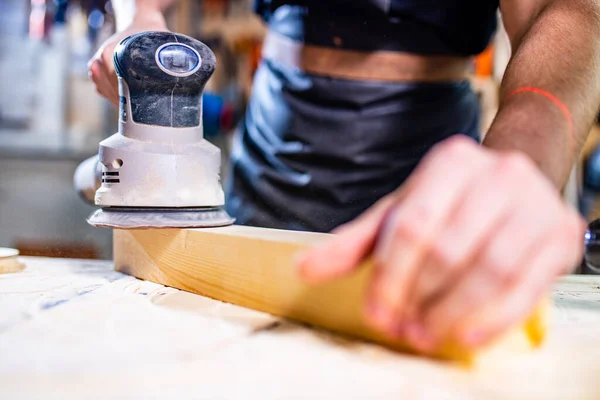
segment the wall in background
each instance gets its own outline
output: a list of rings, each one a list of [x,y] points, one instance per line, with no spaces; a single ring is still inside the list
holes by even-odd
[[[73,188],[73,174],[80,160],[58,159],[41,160],[4,158],[0,158],[0,247],[5,246],[19,248],[23,253],[56,256],[68,256],[84,258],[99,258],[108,259],[112,258],[112,238],[110,230],[97,228],[88,225],[85,219],[94,209],[78,197]]]

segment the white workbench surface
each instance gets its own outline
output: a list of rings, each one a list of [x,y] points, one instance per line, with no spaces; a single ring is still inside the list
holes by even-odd
[[[569,277],[557,286],[549,338],[543,349],[530,353],[506,354],[471,371],[425,359],[392,353],[377,346],[349,341],[267,315],[133,278],[113,271],[111,262],[23,257],[27,269],[18,273],[0,275],[0,399],[106,399],[119,398],[276,399],[314,398],[399,399],[600,399],[600,277]]]

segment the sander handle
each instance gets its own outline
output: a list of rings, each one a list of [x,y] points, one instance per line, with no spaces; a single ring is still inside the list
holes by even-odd
[[[202,94],[206,84],[216,68],[216,58],[211,49],[203,43],[191,37],[176,33],[160,31],[145,31],[126,37],[115,47],[114,58],[115,71],[119,80],[120,110],[120,119],[126,123],[130,117],[135,123],[154,126],[179,128],[200,127],[202,120]],[[127,114],[131,110],[131,117]]]

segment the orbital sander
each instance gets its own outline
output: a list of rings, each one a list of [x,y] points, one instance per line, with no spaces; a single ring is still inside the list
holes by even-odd
[[[204,139],[202,121],[202,96],[204,87],[216,68],[216,58],[211,49],[200,41],[184,35],[167,32],[147,31],[124,38],[114,50],[114,65],[118,78],[120,99],[118,132],[100,143],[97,166],[87,162],[85,169],[96,169],[100,186],[95,192],[94,202],[99,208],[87,220],[92,226],[119,229],[216,227],[230,225],[234,222],[224,209],[224,194],[220,182],[221,159],[220,149]]]

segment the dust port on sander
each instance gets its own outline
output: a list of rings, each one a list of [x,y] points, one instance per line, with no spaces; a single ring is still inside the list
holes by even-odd
[[[122,159],[118,158],[114,160],[113,160],[112,164],[111,162],[113,168],[118,169],[122,167],[123,166],[123,162]]]

